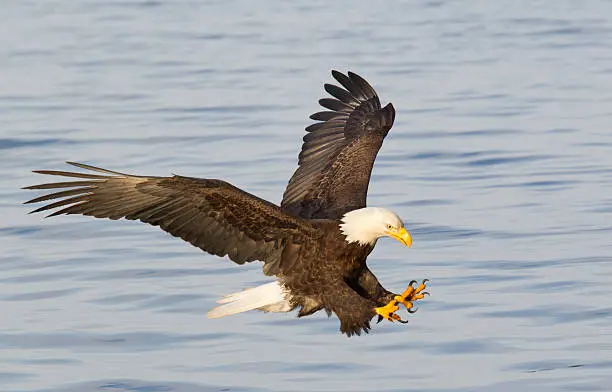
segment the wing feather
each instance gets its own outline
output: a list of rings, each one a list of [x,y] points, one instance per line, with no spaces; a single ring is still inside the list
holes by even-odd
[[[266,263],[264,270],[268,275],[282,273],[281,268],[290,268],[300,252],[283,252],[286,243],[303,244],[312,252],[322,234],[307,221],[284,212],[277,206],[243,191],[224,181],[177,176],[169,177],[155,177],[135,176],[103,169],[83,164],[70,163],[80,168],[104,174],[44,170],[36,172],[47,175],[85,179],[80,181],[57,182],[26,187],[25,189],[62,190],[37,197],[25,203],[50,202],[31,212],[39,212],[62,208],[49,215],[78,214],[101,218],[138,220],[155,226],[194,245],[207,252],[221,256],[228,255],[230,259],[240,264],[260,259]]]
[[[338,100],[329,98],[324,98],[319,100],[319,104],[324,107],[335,112],[346,113],[351,113],[354,108],[354,106],[348,104]]]
[[[298,168],[292,177],[285,191],[281,207],[284,211],[303,218],[317,218],[338,219],[348,211],[365,206],[369,181],[374,161],[385,137],[393,124],[395,111],[391,103],[381,109],[380,100],[371,85],[361,77],[351,72],[346,75],[334,70],[332,75],[342,87],[329,84],[324,85],[325,90],[334,98],[323,98],[318,101],[320,105],[329,110],[315,113],[309,117],[317,122],[306,127],[307,134],[303,138],[304,143],[298,158]]]
[[[338,119],[347,120],[349,115],[342,113],[327,111],[321,111],[323,112],[318,112],[311,115],[310,117],[312,120],[323,121],[328,121],[334,119]]]
[[[331,95],[342,102],[353,108],[357,107],[359,105],[359,101],[349,92],[335,85],[329,84],[324,84],[324,89]]]

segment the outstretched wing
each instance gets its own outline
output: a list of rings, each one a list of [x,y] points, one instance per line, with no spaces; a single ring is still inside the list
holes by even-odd
[[[65,189],[41,196],[25,203],[32,203],[62,199],[43,206],[31,212],[37,212],[64,207],[48,216],[64,214],[81,214],[99,218],[139,220],[161,228],[165,231],[184,240],[205,251],[220,256],[228,255],[230,259],[239,264],[256,260],[265,261],[264,271],[268,276],[287,270],[303,250],[312,251],[317,233],[306,221],[285,213],[277,206],[241,190],[224,181],[212,179],[201,179],[178,176],[168,177],[153,177],[137,176],[114,172],[79,163],[69,163],[75,166],[102,174],[81,173],[58,171],[34,171],[43,174],[77,178],[78,180],[30,186],[24,189]]]
[[[330,110],[312,114],[310,118],[319,122],[307,127],[297,169],[289,182],[281,204],[283,210],[300,217],[337,219],[350,210],[365,207],[369,181],[374,161],[385,137],[393,124],[396,111],[390,103],[382,109],[376,92],[363,78],[351,72],[345,75],[337,71],[332,71],[332,75],[345,89],[325,83],[325,90],[335,98],[324,98],[319,101],[320,105]]]

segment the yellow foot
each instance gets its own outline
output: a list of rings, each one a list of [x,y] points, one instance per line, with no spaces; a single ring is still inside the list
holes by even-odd
[[[411,281],[407,289],[400,295],[395,297],[395,300],[401,303],[405,306],[409,313],[413,313],[417,310],[412,310],[413,306],[413,302],[422,299],[425,295],[429,295],[429,293],[425,291],[426,287],[427,279],[424,279],[418,287],[414,287],[417,281]]]
[[[386,305],[382,307],[378,307],[374,309],[378,317],[377,323],[385,319],[391,322],[396,321],[403,323],[407,323],[408,322],[403,320],[395,313],[399,308],[399,304],[398,300],[399,296],[397,296]]]

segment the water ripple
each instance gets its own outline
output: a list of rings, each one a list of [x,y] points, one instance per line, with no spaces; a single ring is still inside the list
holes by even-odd
[[[230,335],[222,333],[215,333],[191,335],[183,335],[155,332],[130,332],[118,334],[86,333],[65,332],[61,333],[0,333],[0,347],[26,349],[50,349],[59,348],[75,350],[84,350],[90,352],[109,352],[122,351],[126,352],[141,351],[163,351],[171,347],[178,347],[194,343],[203,342],[212,346],[218,345],[220,340]]]

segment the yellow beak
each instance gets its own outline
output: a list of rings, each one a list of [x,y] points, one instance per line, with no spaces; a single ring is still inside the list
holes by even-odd
[[[395,239],[407,247],[411,247],[412,243],[412,238],[409,232],[403,227],[401,228],[395,232],[387,232],[390,237]]]

